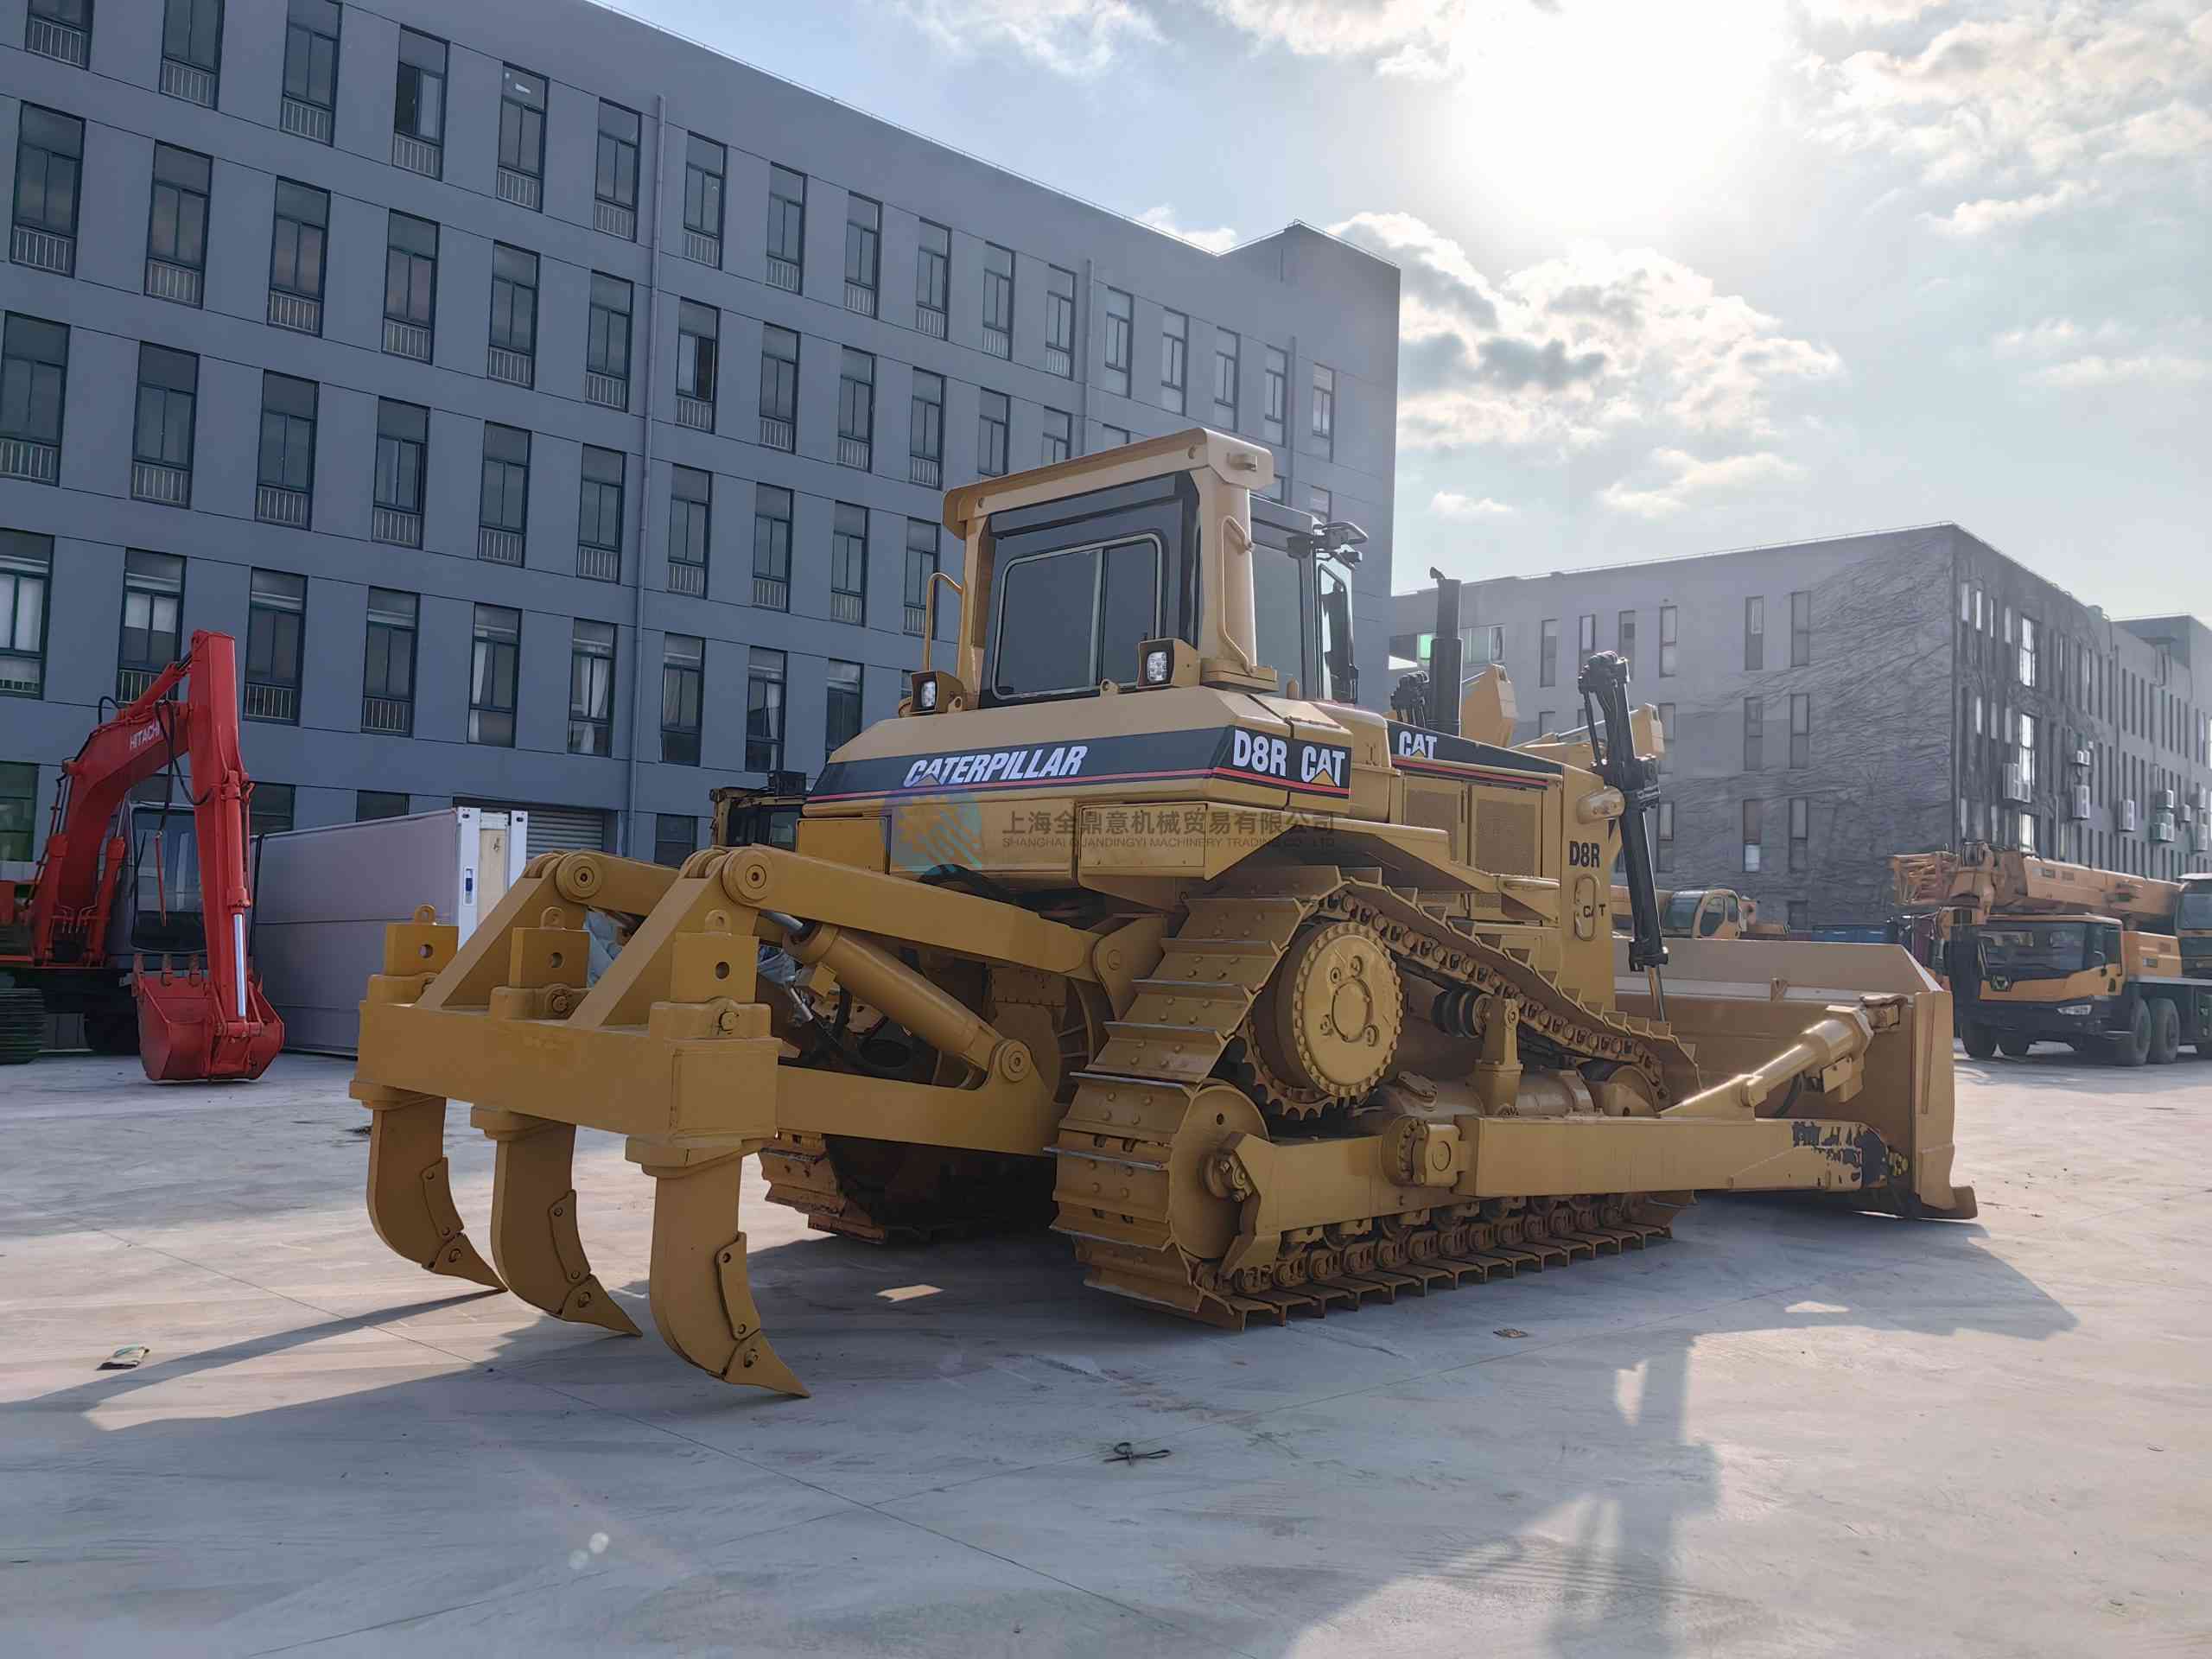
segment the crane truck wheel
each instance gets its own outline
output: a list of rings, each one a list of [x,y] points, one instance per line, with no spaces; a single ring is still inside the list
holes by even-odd
[[[45,1041],[46,1014],[42,995],[36,988],[0,988],[0,1065],[29,1063],[37,1058]]]
[[[2033,1039],[2024,1035],[2006,1033],[1997,1036],[1998,1048],[2008,1058],[2026,1058],[2033,1045]]]
[[[2180,1046],[2180,1025],[2177,1008],[2171,1001],[2161,999],[2152,1007],[2152,1033],[2149,1061],[2155,1065],[2171,1065],[2177,1058]]]
[[[1998,1046],[1997,1035],[1993,1028],[1985,1024],[1967,1023],[1962,1029],[1961,1039],[1966,1052],[1975,1060],[1988,1060],[1996,1052]]]
[[[2148,1005],[2139,1001],[2134,1006],[2130,1027],[2114,1039],[2111,1052],[2113,1063],[2120,1067],[2131,1068],[2142,1066],[2150,1058],[2152,1043],[2152,1017]]]

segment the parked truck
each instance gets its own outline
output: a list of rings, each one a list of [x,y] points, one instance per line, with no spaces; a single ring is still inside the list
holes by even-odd
[[[2057,1042],[2123,1066],[2171,1063],[2186,1048],[2212,1058],[2212,963],[2204,949],[2185,950],[2183,930],[2212,944],[2212,875],[2178,883],[2042,858],[2030,852],[1971,842],[1961,850],[1897,855],[1891,860],[1900,930],[1926,964],[1949,979],[1961,1042],[1973,1058],[2024,1057],[2038,1041]]]

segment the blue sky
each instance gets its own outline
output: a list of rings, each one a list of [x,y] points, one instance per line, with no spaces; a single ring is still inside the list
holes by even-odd
[[[816,0],[805,6],[731,8],[721,0],[627,0],[626,9],[757,65],[1092,201],[1204,241],[1254,237],[1297,217],[1373,246],[1405,270],[1395,568],[1403,588],[1434,563],[1463,576],[1543,570],[1950,518],[2115,615],[2212,607],[2212,10],[2198,0],[1997,4],[1916,0]]]

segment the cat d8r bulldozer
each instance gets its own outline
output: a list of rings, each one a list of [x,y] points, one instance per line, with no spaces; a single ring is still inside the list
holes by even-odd
[[[1806,1190],[1912,1217],[1972,1215],[1972,1190],[1952,1184],[1950,1005],[1923,970],[1894,947],[1681,942],[1669,973],[1643,832],[1660,738],[1611,654],[1581,671],[1586,729],[1536,753],[1458,733],[1508,734],[1511,692],[1497,672],[1432,688],[1420,724],[1357,707],[1350,575],[1361,534],[1273,505],[1266,448],[1202,429],[951,491],[944,521],[965,543],[964,581],[933,580],[960,605],[950,662],[920,668],[899,712],[839,748],[814,783],[792,847],[706,849],[677,871],[592,852],[543,855],[464,944],[428,917],[393,927],[365,1006],[354,1096],[372,1113],[368,1204],[385,1243],[432,1271],[509,1287],[549,1313],[635,1332],[585,1258],[570,1169],[576,1128],[613,1132],[656,1185],[649,1303],[661,1336],[680,1356],[730,1382],[804,1392],[762,1332],[738,1214],[741,1160],[758,1154],[775,1198],[826,1230],[878,1241],[1047,1224],[1067,1237],[1094,1287],[1231,1329],[1643,1248],[1698,1189]],[[498,1144],[488,1265],[468,1239],[448,1190],[442,1134],[449,1098]],[[755,970],[764,942],[881,1014],[904,1041],[857,1046],[822,999]],[[585,917],[614,915],[626,939],[609,969],[588,983]],[[1610,873],[1624,849],[1634,929],[1615,940]]]

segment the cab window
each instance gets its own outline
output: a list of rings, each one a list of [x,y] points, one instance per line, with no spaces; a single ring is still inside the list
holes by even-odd
[[[1145,537],[1028,556],[1009,563],[999,575],[989,683],[994,698],[1001,702],[1090,690],[1105,679],[1127,683],[1135,680],[1139,645],[1161,634],[1161,546],[1156,537]]]

